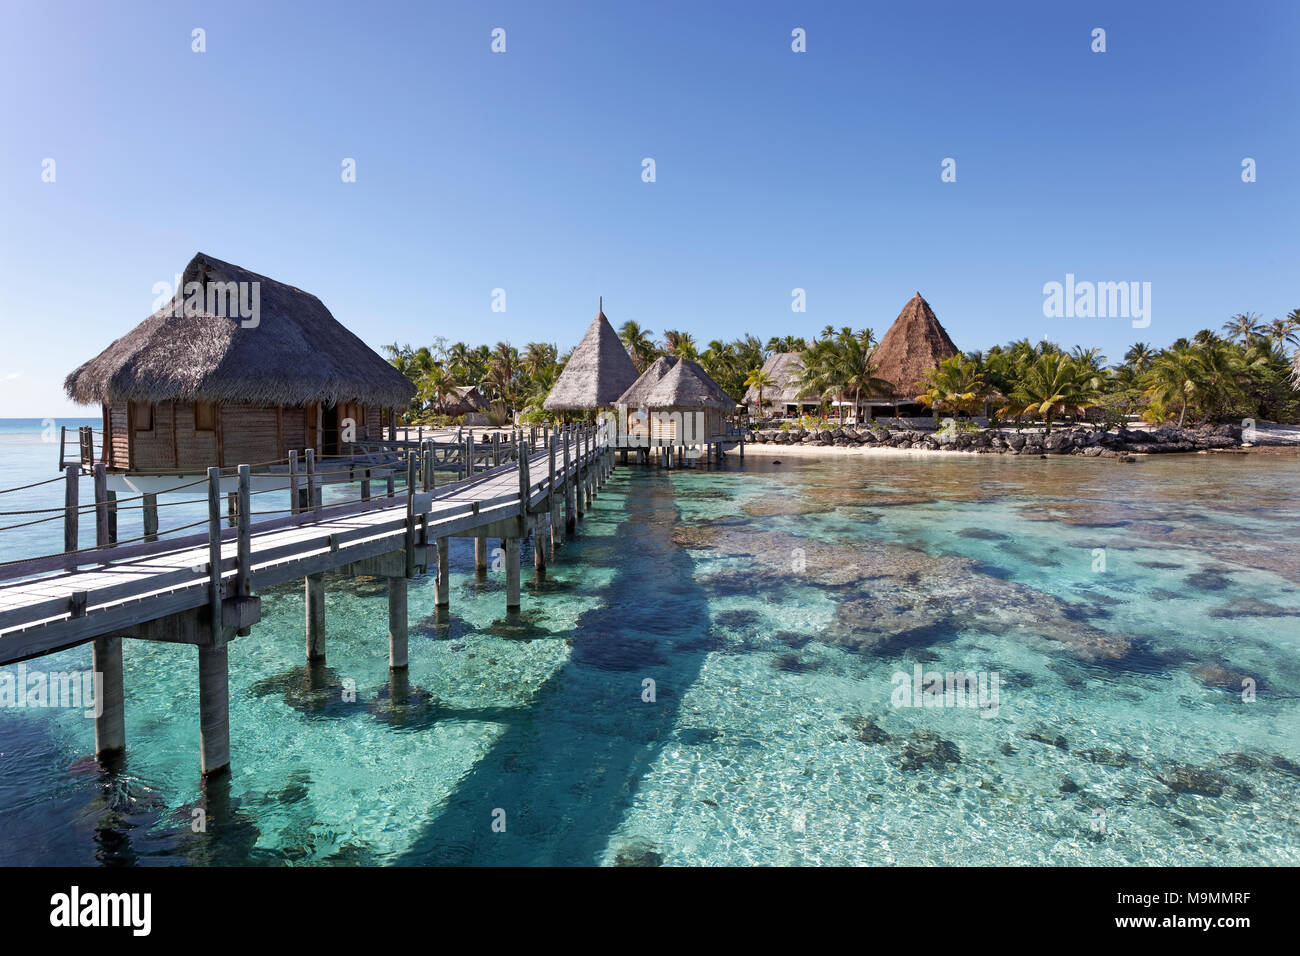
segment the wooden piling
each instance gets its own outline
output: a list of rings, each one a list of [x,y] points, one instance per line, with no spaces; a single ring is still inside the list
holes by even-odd
[[[142,505],[142,516],[144,537],[145,541],[154,541],[158,540],[159,520],[157,495],[148,493],[143,496]]]
[[[409,578],[415,575],[415,526],[414,497],[416,493],[416,483],[417,453],[413,451],[407,455],[407,492],[406,515],[405,552],[405,576]]]
[[[515,538],[506,538],[504,541],[505,555],[506,585],[506,612],[516,612],[520,610],[520,555],[519,540]]]
[[[101,636],[94,639],[92,653],[92,669],[101,682],[96,692],[95,706],[100,711],[94,720],[95,748],[97,757],[102,758],[121,751],[125,746],[124,701],[122,643],[121,636]]]
[[[305,595],[306,657],[309,662],[324,661],[326,656],[326,630],[324,574],[318,573],[305,577]]]
[[[571,427],[566,425],[563,437],[563,455],[564,477],[563,481],[564,503],[564,522],[566,531],[572,533],[575,527],[574,486],[573,477],[571,473]]]
[[[388,631],[390,662],[390,669],[402,669],[408,667],[408,583],[405,577],[389,577],[387,581],[388,585],[388,598],[389,626]]]
[[[487,539],[485,530],[479,529],[476,533],[474,539],[474,566],[475,574],[481,577],[486,575],[488,566],[487,555]]]
[[[560,503],[559,490],[557,486],[557,453],[559,436],[553,432],[549,438],[548,446],[549,488],[548,502],[550,538],[552,549],[563,543],[563,527],[560,517]]]
[[[436,585],[436,607],[443,610],[449,606],[449,538],[442,537],[437,540],[437,549],[438,561]]]
[[[291,513],[297,514],[300,509],[298,470],[298,456],[296,450],[290,450],[288,455],[289,461],[289,487],[290,509]]]
[[[201,771],[205,777],[228,771],[230,761],[228,664],[228,648],[222,634],[214,635],[214,646],[198,646],[199,670]]]
[[[209,605],[209,625],[214,638],[221,633],[222,613],[221,558],[220,468],[210,467],[208,471],[208,491],[209,519],[208,524],[209,546],[209,585],[208,589]]]
[[[78,550],[79,540],[79,468],[75,465],[68,465],[65,469],[65,503],[64,526],[64,551],[70,553]]]
[[[100,548],[107,547],[110,542],[109,531],[108,504],[105,466],[103,462],[98,462],[94,464],[93,476],[94,498],[96,510],[96,546]]]
[[[323,495],[319,489],[316,478],[315,457],[314,449],[305,449],[305,460],[307,476],[307,508],[314,511],[320,508]]]

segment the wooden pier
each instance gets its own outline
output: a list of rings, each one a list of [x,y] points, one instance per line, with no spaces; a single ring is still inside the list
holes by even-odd
[[[201,771],[207,776],[227,770],[230,760],[227,644],[250,631],[262,617],[258,590],[296,579],[305,581],[305,658],[319,662],[327,655],[324,571],[338,570],[388,579],[390,669],[407,668],[407,580],[421,573],[435,572],[437,607],[449,607],[449,538],[474,538],[476,568],[486,565],[486,541],[504,541],[507,613],[520,609],[520,541],[533,534],[535,568],[544,570],[548,552],[570,534],[614,466],[613,448],[603,431],[585,424],[555,430],[530,429],[518,442],[497,435],[489,442],[423,440],[391,443],[387,451],[404,455],[403,491],[399,493],[390,469],[378,494],[365,474],[359,499],[324,505],[315,469],[302,474],[292,458],[277,487],[255,492],[249,465],[235,469],[233,527],[224,498],[222,469],[210,468],[206,480],[208,515],[205,531],[160,541],[156,493],[146,494],[145,539],[118,544],[101,465],[96,471],[94,505],[78,505],[77,466],[68,466],[64,509],[65,552],[0,565],[0,666],[92,642],[94,670],[103,675],[101,715],[95,719],[95,750],[102,758],[124,748],[123,638],[195,645],[199,664]],[[78,516],[93,509],[97,534],[95,547],[77,551]],[[287,507],[258,509],[253,499],[278,492],[287,496]],[[435,474],[455,465],[457,480],[438,487]]]

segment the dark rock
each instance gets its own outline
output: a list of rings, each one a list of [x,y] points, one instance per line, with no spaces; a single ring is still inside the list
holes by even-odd
[[[1215,797],[1221,796],[1228,784],[1227,779],[1221,774],[1211,769],[1184,764],[1173,764],[1156,777],[1174,792],[1194,794]]]
[[[906,771],[914,771],[930,767],[941,769],[949,763],[960,763],[960,753],[956,745],[942,738],[938,733],[928,730],[914,730],[910,736],[898,758],[900,768]]]
[[[621,867],[656,867],[663,865],[663,858],[654,848],[652,844],[637,842],[621,848],[616,855],[614,865]]]
[[[1029,731],[1021,735],[1027,739],[1051,745],[1063,750],[1069,750],[1068,743],[1063,735],[1053,735],[1048,729],[1039,727]]]
[[[853,731],[856,739],[865,743],[874,745],[890,741],[893,737],[877,725],[876,718],[858,715],[842,718],[844,723],[848,724]]]

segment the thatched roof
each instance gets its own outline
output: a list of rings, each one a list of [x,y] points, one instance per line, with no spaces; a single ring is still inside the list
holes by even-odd
[[[761,369],[773,379],[774,385],[765,387],[762,391],[764,405],[776,406],[791,403],[818,403],[815,397],[800,397],[797,382],[803,371],[801,353],[797,352],[773,353],[764,363]],[[757,407],[758,397],[758,389],[752,385],[744,395],[744,403]]]
[[[664,355],[651,364],[629,388],[620,397],[615,404],[619,406],[632,407],[641,407],[657,385],[672,369],[679,360],[676,356]]]
[[[905,306],[873,352],[873,361],[878,367],[877,376],[894,385],[892,397],[907,402],[913,401],[925,373],[937,367],[942,360],[957,354],[958,350],[936,317],[930,306],[918,292]]]
[[[476,386],[456,386],[440,411],[444,414],[455,415],[462,415],[480,411],[489,407],[489,403]]]
[[[543,404],[546,409],[554,411],[587,410],[612,407],[639,376],[636,367],[602,310],[596,316],[572,354]]]
[[[687,408],[691,409],[714,408],[731,411],[737,407],[737,403],[721,389],[697,362],[680,357],[640,399],[639,404],[651,409]]]
[[[74,401],[85,404],[126,400],[156,401],[175,400],[296,406],[317,403],[357,402],[380,407],[406,407],[416,390],[405,376],[338,322],[315,295],[200,253],[186,266],[176,299],[67,376],[64,388]],[[184,288],[195,281],[203,284],[206,293],[210,283],[258,283],[258,323],[244,328],[240,316],[224,317],[206,312],[186,316]]]

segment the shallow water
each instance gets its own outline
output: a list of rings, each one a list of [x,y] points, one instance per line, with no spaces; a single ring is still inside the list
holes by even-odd
[[[0,863],[161,863],[948,864],[1294,864],[1300,861],[1300,459],[1177,455],[1126,467],[1107,460],[970,458],[773,460],[751,452],[745,468],[669,472],[620,468],[544,580],[526,587],[521,619],[505,620],[502,575],[475,580],[469,542],[453,541],[451,615],[437,617],[431,577],[411,582],[411,666],[406,682],[389,682],[383,582],[333,577],[327,597],[328,664],[311,670],[303,662],[303,598],[299,587],[264,594],[262,623],[231,645],[232,777],[205,793],[198,778],[196,656],[187,646],[126,644],[128,758],[120,774],[104,774],[91,759],[92,724],[71,711],[0,711]],[[893,707],[894,674],[930,671],[999,675],[997,707]],[[61,671],[89,667],[89,650],[81,647],[27,666]],[[31,533],[0,535],[0,561],[41,545]],[[53,475],[47,448],[37,448],[29,477],[6,473],[4,486]],[[207,811],[207,833],[191,832],[194,808]],[[1257,699],[1242,700],[1241,678],[1255,681]]]

